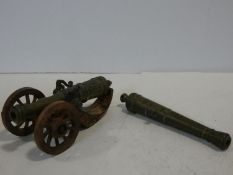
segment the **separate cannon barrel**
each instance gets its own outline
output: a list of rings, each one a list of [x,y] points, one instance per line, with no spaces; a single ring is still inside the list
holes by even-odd
[[[231,142],[231,138],[229,134],[224,132],[216,131],[190,119],[182,115],[175,112],[170,109],[150,100],[145,98],[144,97],[140,95],[135,93],[131,93],[130,95],[124,94],[122,94],[121,99],[121,101],[126,103],[126,106],[127,110],[133,113],[137,113],[145,116],[160,122],[178,129],[196,136],[205,140],[213,144],[222,150],[226,150],[229,146]]]
[[[81,83],[79,83],[71,87],[69,87],[59,91],[50,97],[42,98],[35,102],[30,104],[18,105],[12,108],[10,112],[10,115],[12,119],[15,123],[19,123],[24,121],[27,119],[32,119],[37,116],[45,107],[52,103],[56,101],[63,100],[73,103],[77,106],[81,107],[82,103],[86,102],[87,100],[92,99],[103,96],[109,92],[111,81],[107,80],[104,77],[100,76],[99,77],[93,78],[85,82]]]

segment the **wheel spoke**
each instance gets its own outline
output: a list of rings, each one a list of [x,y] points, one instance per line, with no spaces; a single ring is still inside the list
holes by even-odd
[[[15,100],[18,102],[18,104],[23,105],[22,101],[18,98],[18,99]]]
[[[18,124],[17,123],[16,128],[20,128],[23,124],[25,122],[22,122]]]
[[[25,95],[26,103],[26,104],[30,104],[30,99],[29,94],[27,94]]]
[[[28,119],[25,123],[24,129],[25,127],[26,129],[29,125],[29,122]]]
[[[73,125],[71,121],[67,121],[66,125],[68,129],[70,129],[74,126]]]
[[[56,146],[59,145],[59,140],[56,136],[55,140]]]
[[[44,133],[43,133],[45,137],[49,134],[49,132],[47,128]]]
[[[51,135],[48,135],[47,142],[48,145],[50,145],[52,137]]]
[[[35,97],[34,95],[33,98],[32,103],[36,101],[37,99],[36,95]]]
[[[73,131],[77,130],[76,129],[76,128],[72,126],[70,129],[70,132]]]
[[[62,136],[63,140],[63,143],[66,139],[66,137],[64,136]]]

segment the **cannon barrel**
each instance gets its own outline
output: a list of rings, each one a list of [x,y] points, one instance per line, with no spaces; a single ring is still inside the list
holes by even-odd
[[[175,112],[168,108],[150,100],[140,95],[135,93],[131,93],[130,95],[124,94],[121,95],[121,101],[126,103],[126,106],[127,110],[133,113],[137,113],[145,116],[155,120],[159,122],[173,127],[201,138],[213,144],[222,150],[226,150],[229,146],[231,142],[231,138],[229,134],[224,132],[216,131],[186,117],[180,114]]]
[[[45,107],[52,103],[56,101],[63,100],[75,103],[76,106],[80,106],[81,108],[81,104],[87,101],[87,100],[95,98],[100,97],[108,93],[110,85],[111,85],[111,81],[107,80],[104,77],[100,76],[91,79],[82,83],[79,83],[71,87],[66,88],[58,92],[51,96],[39,99],[39,100],[30,104],[18,105],[12,108],[10,112],[10,115],[12,119],[15,123],[19,123],[23,122],[27,119],[32,119],[38,115]]]

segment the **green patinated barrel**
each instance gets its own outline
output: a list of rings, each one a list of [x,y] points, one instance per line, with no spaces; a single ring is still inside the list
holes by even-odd
[[[168,108],[150,100],[140,95],[135,93],[131,93],[130,95],[124,94],[121,95],[121,101],[126,103],[126,106],[127,110],[133,113],[137,113],[145,116],[155,120],[159,122],[170,126],[191,134],[203,139],[213,144],[222,150],[226,150],[229,146],[231,142],[231,138],[229,134],[224,132],[216,131],[186,117]]]
[[[69,102],[73,102],[77,103],[75,105],[81,107],[82,103],[86,102],[88,100],[100,97],[108,93],[110,85],[111,85],[111,81],[107,80],[104,77],[100,76],[91,79],[82,83],[77,84],[73,86],[57,92],[57,93],[51,96],[39,99],[39,100],[30,104],[19,105],[12,108],[11,112],[10,110],[10,115],[12,119],[13,120],[17,123],[23,122],[27,119],[32,119],[38,115],[45,107],[52,103],[56,101],[63,100],[65,100]]]

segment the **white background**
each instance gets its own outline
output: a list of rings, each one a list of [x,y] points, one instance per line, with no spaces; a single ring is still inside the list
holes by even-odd
[[[42,0],[38,1],[34,0],[0,0],[0,72],[119,72],[171,71],[203,71],[220,72],[233,71],[233,0],[76,0]]]

